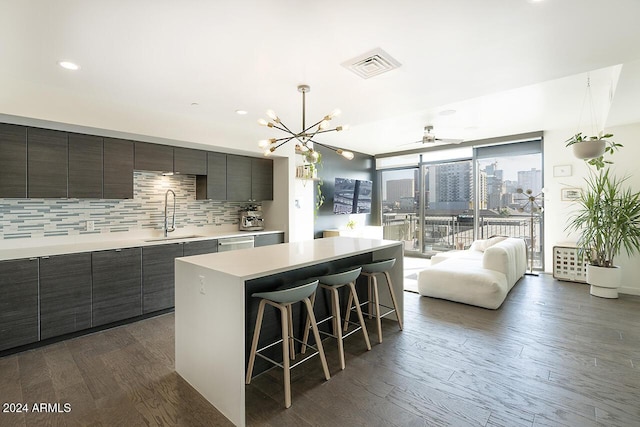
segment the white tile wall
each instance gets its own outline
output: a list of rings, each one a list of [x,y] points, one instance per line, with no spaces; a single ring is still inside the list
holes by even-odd
[[[238,212],[248,203],[242,202],[225,202],[202,200],[195,200],[195,176],[188,175],[163,176],[157,172],[135,172],[134,173],[134,199],[124,200],[56,199],[0,199],[0,239],[36,238],[43,237],[126,232],[140,230],[162,230],[164,214],[164,196],[167,189],[172,189],[176,194],[176,222],[179,227],[212,225],[208,219],[219,217],[221,225],[233,225],[239,222]],[[94,231],[86,231],[86,223],[89,219],[95,223]],[[170,195],[170,208],[172,203]]]

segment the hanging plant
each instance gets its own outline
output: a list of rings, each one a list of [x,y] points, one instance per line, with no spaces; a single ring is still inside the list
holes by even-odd
[[[565,141],[566,147],[573,146],[574,154],[577,157],[584,160],[589,164],[596,167],[597,171],[603,168],[608,164],[614,163],[609,160],[605,160],[605,154],[611,155],[623,145],[610,140],[614,134],[603,134],[602,132],[597,136],[583,136],[582,132],[578,132],[570,138]]]
[[[322,191],[323,180],[320,176],[320,170],[323,166],[322,157],[321,153],[316,151],[318,155],[316,159],[315,163],[311,163],[312,173],[316,180],[315,202],[314,209],[314,218],[317,218],[318,212],[321,207],[324,203],[325,197]]]

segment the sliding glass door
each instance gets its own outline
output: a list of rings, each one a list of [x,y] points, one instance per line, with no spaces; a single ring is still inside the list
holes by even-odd
[[[401,169],[385,170],[381,172],[382,216],[383,234],[385,239],[403,241],[405,253],[420,253],[419,236],[419,210],[420,200],[418,168],[411,167]]]
[[[468,160],[444,161],[429,163],[423,163],[421,167],[424,190],[424,206],[421,224],[422,228],[423,244],[422,251],[424,255],[430,256],[436,253],[469,246],[474,237],[473,229],[474,225],[473,192],[473,161]]]
[[[477,233],[478,238],[486,238],[496,235],[523,238],[527,243],[530,269],[543,269],[543,208],[544,204],[541,143],[536,141],[515,144],[480,148],[475,151],[478,210]]]

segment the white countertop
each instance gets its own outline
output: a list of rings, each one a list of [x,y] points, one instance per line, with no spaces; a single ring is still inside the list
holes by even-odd
[[[179,258],[176,262],[185,262],[227,274],[244,280],[248,280],[307,266],[400,245],[401,242],[388,240],[344,237],[331,237],[321,239],[245,249]]]
[[[17,239],[3,242],[3,246],[0,250],[0,261],[15,259],[30,258],[66,254],[148,246],[175,243],[207,240],[246,235],[253,235],[279,233],[283,231],[277,230],[253,231],[224,231],[216,232],[208,231],[200,232],[196,231],[192,232],[181,231],[169,235],[170,240],[158,240],[162,237],[154,236],[137,236],[126,233],[130,238],[101,235],[100,234],[85,236],[81,239],[71,236],[65,239],[50,239],[53,243],[47,243],[48,238],[34,240],[30,239]],[[190,237],[181,238],[181,236],[195,236],[199,237]]]

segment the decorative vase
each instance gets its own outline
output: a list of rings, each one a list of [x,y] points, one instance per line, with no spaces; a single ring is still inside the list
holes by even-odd
[[[606,141],[601,139],[595,140],[588,140],[572,144],[574,154],[576,158],[583,159],[588,159],[600,157],[604,154],[606,146]]]
[[[600,267],[587,264],[586,275],[587,284],[591,285],[590,290],[591,295],[604,298],[618,298],[618,290],[621,280],[621,269],[618,267]]]

